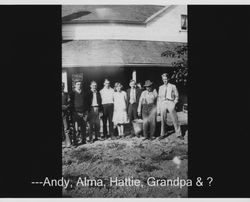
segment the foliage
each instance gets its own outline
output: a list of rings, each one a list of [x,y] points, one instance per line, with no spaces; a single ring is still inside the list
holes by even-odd
[[[174,58],[174,62],[172,64],[173,69],[171,77],[172,82],[178,84],[183,85],[185,86],[187,82],[188,71],[188,67],[187,56],[188,49],[187,45],[179,45],[181,46],[177,46],[175,49],[171,50],[169,49],[165,51],[160,55],[163,57],[167,57]]]

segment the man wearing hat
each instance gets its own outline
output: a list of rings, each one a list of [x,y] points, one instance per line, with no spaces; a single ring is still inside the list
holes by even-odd
[[[153,91],[152,85],[153,83],[149,80],[148,79],[145,83],[144,87],[147,89],[143,91],[140,97],[138,107],[138,114],[139,116],[142,115],[143,121],[143,130],[144,138],[153,140],[155,138],[154,136],[156,125],[156,113],[157,91],[154,89]],[[148,132],[149,130],[149,134],[148,136]]]
[[[174,128],[175,128],[175,132],[177,137],[181,137],[181,131],[180,126],[178,122],[178,119],[177,114],[175,110],[176,103],[178,102],[179,95],[176,86],[173,84],[169,83],[169,77],[167,73],[163,73],[162,76],[163,86],[162,84],[159,88],[159,92],[157,104],[157,113],[160,114],[161,120],[161,134],[160,139],[165,137],[165,136],[167,132],[166,130],[167,112],[168,111],[173,122]]]
[[[104,139],[108,138],[108,136],[112,137],[113,139],[113,125],[112,118],[113,120],[114,102],[114,89],[110,87],[110,81],[107,79],[105,79],[104,84],[104,86],[102,90],[100,90],[101,100],[102,98],[103,116],[103,135]],[[109,135],[107,133],[107,120],[109,123]]]

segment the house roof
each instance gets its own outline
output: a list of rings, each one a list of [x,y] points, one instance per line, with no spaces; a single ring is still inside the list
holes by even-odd
[[[118,65],[122,66],[131,65],[155,65],[172,66],[173,58],[165,57],[160,56],[164,51],[173,49],[183,43],[172,42],[158,41],[145,41],[123,40],[77,40],[75,41],[69,41],[62,44],[62,67],[80,67],[99,66]]]
[[[105,23],[109,22],[116,23],[128,23],[145,24],[147,20],[151,18],[161,12],[167,6],[153,5],[62,5],[62,23],[94,23],[96,22],[101,23],[105,22]]]

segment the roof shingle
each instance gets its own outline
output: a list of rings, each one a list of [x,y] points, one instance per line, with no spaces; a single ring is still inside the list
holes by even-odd
[[[85,66],[89,67],[90,66],[115,65],[129,65],[133,64],[152,65],[158,64],[163,65],[170,66],[175,59],[174,58],[162,57],[161,55],[163,51],[174,49],[183,43],[170,42],[156,41],[144,41],[122,40],[79,40],[75,41],[71,41],[62,44],[62,63],[63,67]]]

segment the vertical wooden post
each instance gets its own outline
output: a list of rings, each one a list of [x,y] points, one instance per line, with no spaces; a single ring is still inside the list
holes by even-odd
[[[65,87],[64,91],[67,92],[69,91],[68,83],[68,79],[67,76],[68,78],[67,71],[63,70],[62,71],[62,82],[64,82],[65,86]]]
[[[136,72],[137,71],[133,70],[132,75],[132,79],[135,80],[136,83]]]

